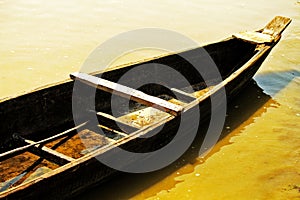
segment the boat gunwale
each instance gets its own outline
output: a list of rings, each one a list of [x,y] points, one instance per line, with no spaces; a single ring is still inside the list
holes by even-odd
[[[96,76],[95,75],[99,76],[105,73],[109,73],[111,71],[117,70],[128,67],[141,64],[147,62],[166,57],[183,53],[190,51],[192,51],[199,48],[204,48],[205,46],[219,43],[237,39],[238,38],[236,38],[232,36],[227,38],[220,41],[216,41],[203,46],[187,48],[185,49],[172,52],[163,53],[157,56],[155,56],[134,61],[118,65],[102,70],[87,73],[90,75]],[[73,82],[74,80],[71,78],[66,78],[66,79],[41,86],[26,90],[14,95],[10,95],[6,97],[0,98],[0,104],[5,102],[11,100],[24,96],[28,95],[32,93],[42,91],[42,90],[57,86],[64,84]]]
[[[0,198],[5,197],[8,195],[21,190],[41,181],[59,174],[68,170],[75,169],[79,165],[86,162],[90,161],[100,155],[114,148],[139,137],[152,130],[170,121],[176,117],[171,115],[166,117],[162,120],[146,127],[142,129],[136,131],[126,137],[104,146],[91,152],[86,155],[49,172],[42,175],[32,180],[27,182],[8,189],[4,191],[0,192]],[[212,90],[199,97],[185,106],[182,114],[194,107],[198,105],[206,99],[217,92],[239,76],[243,72],[252,66],[270,50],[274,47],[281,38],[281,34],[287,26],[291,21],[291,19],[281,32],[279,32],[276,38],[272,43],[268,43],[256,46],[259,48],[255,54],[247,61],[220,83],[214,86]],[[0,99],[0,103],[28,94],[55,86],[62,84],[68,83],[73,81],[71,79],[67,79],[67,80],[51,84],[41,87],[32,90],[28,93],[17,95],[14,97],[9,97],[2,99]],[[145,62],[170,55],[178,54],[176,53],[171,53],[167,55],[162,55],[158,57],[151,58],[140,61],[129,63],[110,69],[106,71],[102,71],[102,73],[108,72],[114,70],[123,68]],[[231,37],[226,39],[219,42],[237,38]],[[99,74],[99,72],[94,72],[96,73],[91,73],[92,75]],[[203,47],[197,47],[202,49]],[[192,50],[197,48],[193,48]]]
[[[107,144],[102,147],[91,152],[71,162],[61,166],[34,179],[25,183],[19,185],[8,189],[0,193],[0,198],[5,196],[16,191],[21,190],[25,187],[29,187],[31,185],[53,176],[60,173],[77,166],[80,164],[90,160],[112,149],[128,142],[134,139],[138,138],[148,132],[166,123],[171,121],[173,119],[177,117],[171,115],[167,116],[160,121],[150,125],[138,130],[123,138],[112,143]],[[266,45],[256,53],[245,63],[228,77],[220,83],[212,87],[212,89],[207,92],[186,105],[184,107],[182,113],[183,114],[194,107],[198,105],[212,95],[218,92],[222,88],[235,79],[242,72],[250,67],[265,54],[266,51],[270,49],[273,45]]]

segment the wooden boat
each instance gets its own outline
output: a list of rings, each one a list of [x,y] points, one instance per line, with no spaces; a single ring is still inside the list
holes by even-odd
[[[114,149],[119,147],[136,152],[149,152],[160,148],[169,143],[174,137],[178,128],[179,119],[183,116],[190,121],[189,114],[196,107],[201,108],[201,114],[209,116],[210,105],[209,100],[211,96],[225,87],[228,99],[234,97],[251,79],[272,49],[279,41],[282,33],[292,19],[278,16],[262,29],[257,31],[240,33],[220,42],[189,50],[101,72],[90,75],[81,73],[72,74],[70,79],[60,83],[47,86],[16,97],[0,100],[0,116],[1,120],[0,133],[0,198],[11,199],[26,199],[39,198],[60,199],[72,196],[97,183],[104,181],[117,171],[99,162],[95,157],[101,155],[114,156]],[[127,87],[131,83],[146,77],[137,76],[122,85],[115,83],[125,72],[146,63],[155,63],[168,65],[188,78],[193,90],[186,91],[187,86],[174,80],[174,85],[167,85],[163,83],[164,87],[153,85],[142,87],[140,91]],[[97,88],[95,107],[98,125],[83,120],[75,125],[72,110],[72,99],[74,83],[74,78],[84,90]],[[203,49],[208,53],[217,66],[222,78],[221,82],[215,83],[208,88],[206,83],[182,57],[187,57],[200,62],[203,57]],[[111,92],[124,98],[129,98],[134,109],[116,116],[111,115]],[[139,119],[140,115],[149,108],[159,110],[159,113],[154,120],[146,121]],[[146,135],[157,129],[161,130],[158,134],[152,137],[140,139],[140,136]],[[85,102],[88,97],[84,96],[76,96],[77,102]],[[185,131],[187,136],[192,130],[198,127],[191,127]],[[87,107],[80,111],[88,115]],[[87,143],[93,148],[86,149]],[[86,139],[85,144],[81,143],[84,137]],[[186,138],[180,138],[183,142]],[[137,161],[133,159],[131,164]]]

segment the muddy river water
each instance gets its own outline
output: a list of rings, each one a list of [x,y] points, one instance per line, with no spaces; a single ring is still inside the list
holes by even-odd
[[[86,192],[76,198],[81,199],[190,199],[300,199],[300,33],[300,2],[296,0],[252,0],[209,0],[176,1],[166,0],[142,1],[134,0],[126,1],[118,0],[98,1],[92,0],[84,1],[74,0],[70,1],[0,0],[0,98],[18,95],[43,85],[67,79],[70,72],[78,71],[89,54],[100,44],[117,34],[139,28],[154,27],[175,31],[189,37],[201,45],[223,39],[236,32],[261,28],[276,15],[289,16],[293,21],[285,32],[281,41],[273,50],[256,75],[252,84],[232,102],[228,109],[228,114],[220,142],[206,156],[197,156],[192,147],[188,154],[170,166],[159,171],[145,174],[121,174],[110,181]],[[158,55],[162,52],[150,50],[128,56],[119,62],[131,62]]]

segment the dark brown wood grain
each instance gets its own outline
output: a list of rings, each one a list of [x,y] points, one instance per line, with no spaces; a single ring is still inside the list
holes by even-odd
[[[282,32],[290,22],[289,18],[277,17],[259,32],[272,30],[272,36],[277,39],[270,43],[262,44],[254,44],[232,37],[223,41],[190,50],[120,67],[105,72],[93,73],[97,80],[106,79],[109,83],[116,82],[129,70],[147,63],[161,64],[167,65],[176,70],[188,79],[194,91],[184,91],[180,89],[189,87],[183,82],[175,80],[169,77],[172,82],[162,83],[163,87],[153,85],[141,88],[142,98],[134,98],[138,101],[142,100],[153,105],[159,105],[161,110],[173,111],[180,116],[172,115],[161,118],[160,121],[138,129],[119,120],[111,114],[111,94],[99,90],[95,95],[94,115],[98,116],[106,132],[98,133],[98,127],[84,126],[86,130],[68,134],[78,128],[73,122],[72,103],[76,102],[84,115],[91,115],[90,108],[84,107],[84,102],[91,97],[82,95],[73,96],[73,89],[74,81],[69,80],[56,84],[43,87],[20,96],[0,100],[0,149],[3,156],[13,156],[37,162],[45,160],[49,163],[56,163],[53,170],[25,183],[18,183],[0,193],[0,199],[63,199],[74,195],[92,186],[97,183],[102,182],[118,172],[103,164],[95,158],[100,155],[115,158],[117,147],[136,152],[149,152],[154,151],[164,146],[173,140],[179,125],[181,117],[187,123],[194,120],[191,114],[200,107],[201,115],[209,118],[210,110],[210,96],[217,93],[225,86],[227,101],[235,97],[247,84],[252,78],[272,49],[278,42]],[[209,91],[198,97],[193,98],[193,92],[204,88],[208,85],[201,76],[185,58],[201,63],[208,54],[220,71],[223,81],[215,83]],[[175,106],[166,100],[159,99],[159,95],[168,95],[174,98],[178,95],[178,100],[186,101],[184,106]],[[201,129],[201,123],[199,127],[187,127],[184,135],[177,138],[175,142],[185,141],[192,132]],[[146,73],[126,81],[120,84],[133,87],[136,82],[150,75]],[[81,141],[84,137],[92,143],[91,147],[95,146],[97,140],[101,145],[86,153],[81,152],[89,149]],[[21,145],[12,137],[16,132],[29,143],[26,147]],[[25,164],[30,162],[23,162],[24,166],[20,166],[18,171],[8,173],[15,176],[27,170]],[[137,90],[131,89],[129,93],[123,90],[119,92],[130,98]],[[103,90],[114,93],[113,88],[106,84]],[[145,138],[139,137],[150,135],[157,130],[162,130],[153,137]],[[3,182],[13,177],[5,177],[5,170],[1,170]],[[10,166],[6,158],[0,162],[1,166]],[[83,84],[79,86],[86,90],[92,89],[89,85]],[[133,164],[137,161],[133,157],[127,164]],[[148,96],[154,96],[157,101],[149,100]],[[27,139],[32,139],[39,142],[31,142]],[[17,152],[26,156],[15,155]],[[30,168],[36,169],[37,164]],[[93,82],[93,86],[100,86]]]

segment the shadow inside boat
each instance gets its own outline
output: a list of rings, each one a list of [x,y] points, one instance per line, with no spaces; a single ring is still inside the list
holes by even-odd
[[[141,174],[121,173],[104,183],[102,183],[71,199],[128,199],[143,191],[186,165],[195,163],[199,157],[199,151],[205,135],[207,128],[203,128],[203,133],[199,133],[190,147],[179,159],[167,167],[157,171]],[[220,140],[227,136],[230,132],[239,126],[258,110],[268,101],[272,98],[268,95],[266,95],[253,79],[242,92],[237,95],[229,104],[227,110],[227,114],[224,127],[220,137]],[[174,180],[174,186],[176,183]]]

